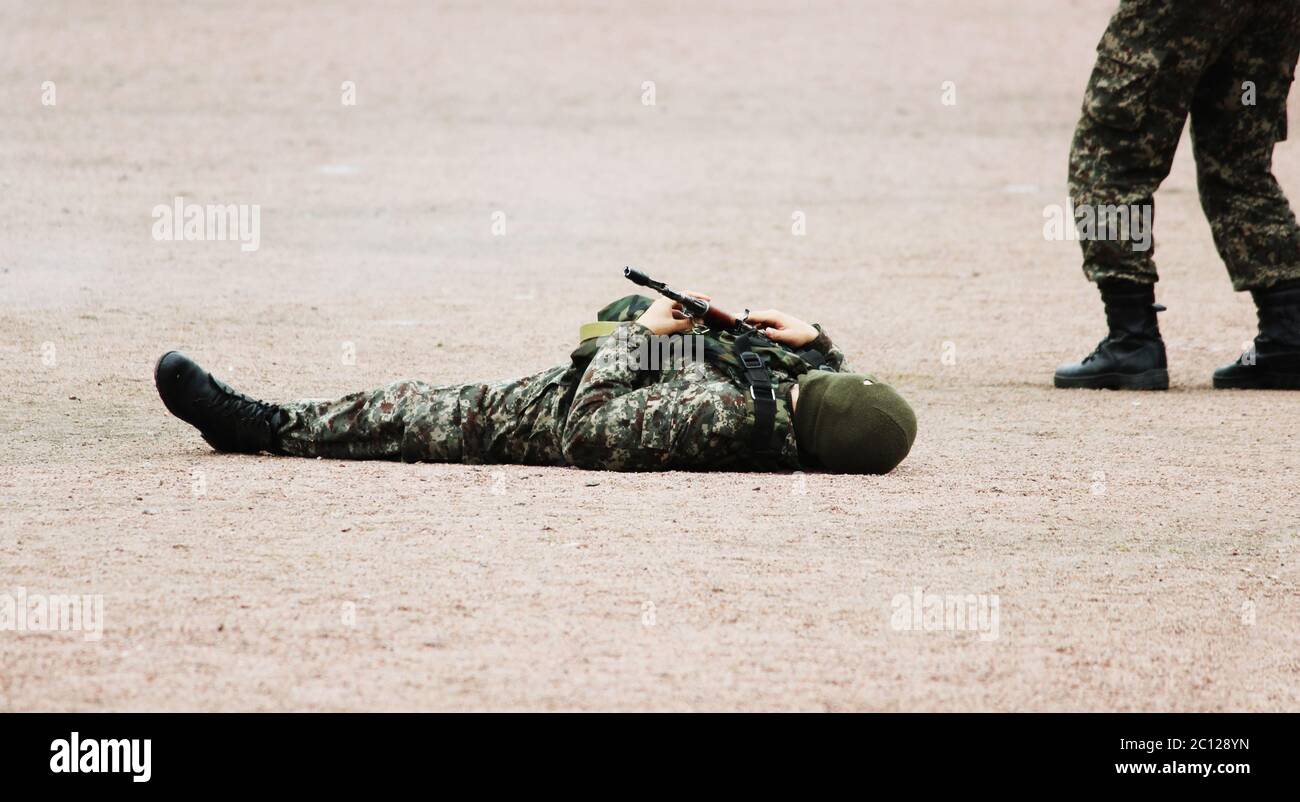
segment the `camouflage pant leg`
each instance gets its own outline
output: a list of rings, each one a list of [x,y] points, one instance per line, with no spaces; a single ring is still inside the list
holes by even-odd
[[[1262,5],[1241,34],[1234,38],[1200,80],[1191,110],[1192,136],[1201,202],[1211,226],[1217,248],[1237,290],[1264,288],[1282,280],[1300,278],[1300,229],[1284,193],[1270,170],[1275,143],[1286,139],[1286,105],[1300,51],[1300,0],[1276,0]]]
[[[280,405],[288,417],[279,432],[281,446],[288,455],[353,459],[399,459],[406,461],[543,464],[563,464],[560,434],[564,421],[563,397],[572,372],[568,367],[557,367],[514,381],[435,386],[416,381],[399,381],[375,390],[351,394],[337,400],[288,402]]]
[[[548,369],[524,378],[488,384],[467,385],[462,391],[461,424],[463,435],[463,463],[498,463],[540,465],[563,465],[562,435],[568,408],[568,391],[581,377],[569,364]]]
[[[1078,215],[1089,211],[1099,217],[1118,209],[1139,210],[1153,216],[1153,194],[1170,170],[1199,78],[1247,17],[1254,0],[1123,0],[1098,45],[1098,56],[1084,96],[1083,111],[1071,145],[1069,172],[1070,197]],[[1153,243],[1144,236],[1140,244],[1123,232],[1080,229],[1084,273],[1092,280],[1117,277],[1147,283],[1157,281]]]
[[[461,456],[460,397],[462,388],[455,386],[434,387],[418,381],[398,381],[376,390],[354,393],[335,400],[304,400],[279,404],[288,418],[279,431],[281,449],[294,456],[352,459],[425,459],[431,461],[459,461]]]

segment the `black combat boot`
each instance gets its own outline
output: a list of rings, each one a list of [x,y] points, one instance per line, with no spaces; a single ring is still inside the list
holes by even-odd
[[[236,392],[180,352],[172,351],[160,357],[155,370],[155,381],[160,397],[170,412],[199,430],[203,438],[215,449],[222,452],[255,453],[262,451],[280,453],[277,431],[285,416],[277,406],[252,399]]]
[[[1257,306],[1259,333],[1252,348],[1246,351],[1237,361],[1216,370],[1213,375],[1213,387],[1219,388],[1262,389],[1300,389],[1300,281],[1291,280],[1263,290],[1251,290]]]
[[[1117,280],[1106,280],[1098,284],[1105,306],[1109,333],[1090,354],[1080,362],[1063,365],[1056,370],[1053,383],[1059,388],[1166,390],[1169,383],[1165,347],[1158,328],[1157,313],[1166,308],[1154,302],[1154,285]]]

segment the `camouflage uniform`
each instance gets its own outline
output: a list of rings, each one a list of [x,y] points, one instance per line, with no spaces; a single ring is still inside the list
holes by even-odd
[[[1168,175],[1185,120],[1190,114],[1200,197],[1219,252],[1237,290],[1263,288],[1300,275],[1300,228],[1271,170],[1273,144],[1286,138],[1286,103],[1300,50],[1300,0],[1122,0],[1098,46],[1098,58],[1087,88],[1070,155],[1070,194],[1076,210],[1116,205],[1147,207],[1160,183]],[[1158,280],[1151,249],[1140,253],[1126,241],[1083,240],[1084,270],[1090,280],[1120,278],[1146,283]],[[1254,83],[1255,106],[1243,102],[1247,80]]]
[[[650,332],[634,322],[624,322],[597,347],[588,364],[577,362],[511,381],[434,386],[406,380],[332,401],[299,401],[279,405],[287,417],[279,432],[279,446],[290,455],[413,461],[563,465],[620,471],[725,469],[730,470],[799,469],[800,463],[789,406],[790,388],[803,370],[797,360],[771,360],[779,401],[771,448],[760,454],[750,444],[755,412],[747,385],[718,360],[690,361],[656,370],[639,369],[638,357]],[[845,371],[843,355],[823,332],[809,347],[825,357],[824,369]]]

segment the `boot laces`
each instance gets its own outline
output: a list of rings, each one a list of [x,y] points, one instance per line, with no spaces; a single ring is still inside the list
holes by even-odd
[[[1104,350],[1111,344],[1128,336],[1126,332],[1110,331],[1097,345],[1082,361],[1085,364],[1101,356]]]
[[[1082,363],[1086,364],[1098,357],[1101,353],[1105,345],[1112,339],[1109,336],[1102,339],[1094,349],[1088,355],[1083,358]]]
[[[239,393],[213,378],[213,384],[218,394],[218,399],[212,406],[213,412],[234,418],[239,424],[270,430],[273,418],[278,411],[278,407]]]

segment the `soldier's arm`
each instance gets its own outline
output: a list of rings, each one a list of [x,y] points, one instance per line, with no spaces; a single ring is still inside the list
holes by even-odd
[[[832,341],[819,324],[813,324],[819,335],[806,347],[821,353],[825,359],[825,364],[831,367],[835,372],[851,372],[845,361],[844,353]]]
[[[630,322],[619,327],[599,348],[577,387],[564,429],[562,443],[566,460],[575,467],[627,471],[662,470],[685,467],[705,467],[730,449],[744,420],[744,399],[733,404],[706,385],[686,381],[660,382],[637,388],[639,350],[649,330]]]
[[[769,338],[799,352],[811,350],[821,353],[827,366],[838,372],[844,372],[848,369],[844,364],[844,353],[832,343],[829,337],[819,324],[809,324],[793,316],[778,310],[762,310],[749,313],[746,319],[759,328]]]

